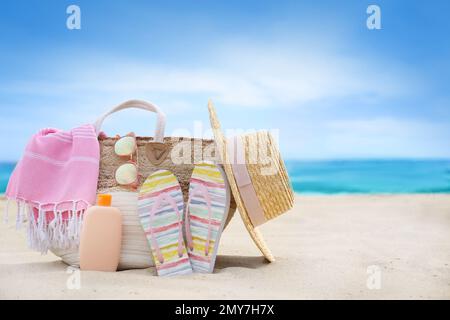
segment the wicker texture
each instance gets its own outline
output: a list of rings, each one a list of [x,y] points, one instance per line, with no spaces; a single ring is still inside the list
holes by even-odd
[[[158,165],[151,164],[146,155],[146,144],[152,142],[154,138],[148,137],[137,137],[138,153],[137,161],[139,173],[141,176],[139,188],[149,175],[158,170],[168,170],[174,173],[181,185],[186,202],[188,198],[189,179],[196,163],[203,161],[211,161],[215,162],[215,148],[213,140],[204,140],[185,138],[165,138],[164,142],[169,148],[169,155]],[[100,171],[98,185],[98,192],[101,193],[115,191],[130,191],[129,188],[120,186],[116,183],[114,175],[117,168],[121,165],[127,162],[127,160],[122,159],[115,154],[114,149],[116,138],[105,138],[100,139],[101,153]],[[176,152],[175,146],[180,143],[186,146],[196,146],[191,152],[189,159],[183,159],[184,164],[177,164],[172,161],[171,152]],[[212,154],[207,154],[202,158],[204,149],[213,149]]]

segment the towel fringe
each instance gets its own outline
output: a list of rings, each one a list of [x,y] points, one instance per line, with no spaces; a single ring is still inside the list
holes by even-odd
[[[9,217],[10,203],[10,199],[8,199],[7,198],[6,203],[3,215],[3,220],[5,224],[8,224],[9,222]]]
[[[27,223],[27,241],[30,248],[39,252],[44,255],[51,249],[69,249],[78,248],[79,244],[80,232],[82,226],[85,209],[77,209],[79,201],[71,201],[73,205],[71,210],[58,210],[58,206],[64,203],[53,204],[53,209],[48,210],[49,204],[30,203],[22,200],[17,200],[18,206],[16,220],[16,228],[20,229],[26,217]],[[53,213],[53,218],[49,221],[48,216]]]
[[[17,230],[21,229],[23,220],[22,213],[23,215],[22,207],[23,203],[22,201],[18,201],[17,204],[16,221],[16,228]]]

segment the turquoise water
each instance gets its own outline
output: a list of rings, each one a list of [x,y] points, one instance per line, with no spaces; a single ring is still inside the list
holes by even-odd
[[[6,185],[7,187],[8,180],[15,166],[15,163],[4,163],[0,162],[0,194],[4,193],[6,190]]]
[[[374,193],[450,193],[450,160],[347,160],[343,161],[287,161],[286,165],[295,191],[302,193],[335,194],[352,194],[359,193],[363,194]]]
[[[292,161],[285,161],[295,191],[302,193],[328,194],[381,193],[450,193],[450,160],[371,160],[313,161]],[[8,179],[14,167],[14,163],[0,163],[0,193],[5,192]]]

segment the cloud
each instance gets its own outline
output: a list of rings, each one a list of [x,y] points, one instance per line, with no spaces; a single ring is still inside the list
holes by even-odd
[[[146,62],[129,61],[109,55],[81,58],[76,62],[61,61],[52,67],[41,67],[47,71],[37,74],[45,74],[43,78],[10,83],[0,83],[0,90],[7,93],[50,95],[93,95],[122,93],[130,96],[155,94],[172,95],[175,101],[189,100],[190,95],[214,98],[218,103],[233,106],[256,108],[298,107],[309,102],[357,96],[375,98],[396,96],[412,92],[418,87],[417,82],[407,70],[399,70],[377,62],[354,57],[343,57],[333,52],[313,51],[288,46],[285,48],[276,50],[270,45],[228,44],[216,52],[209,52],[209,56],[195,66],[153,64]]]
[[[435,121],[424,119],[410,119],[399,117],[390,117],[382,116],[370,117],[366,115],[353,119],[336,119],[330,118],[322,121],[309,118],[287,121],[280,131],[280,146],[285,157],[290,158],[315,159],[388,158],[450,158],[450,128],[445,120]]]
[[[450,129],[447,123],[441,122],[431,122],[424,120],[412,120],[381,117],[383,118],[348,120],[332,121],[327,124],[329,135],[327,140],[328,152],[332,154],[339,154],[343,156],[347,155],[365,157],[450,157]]]

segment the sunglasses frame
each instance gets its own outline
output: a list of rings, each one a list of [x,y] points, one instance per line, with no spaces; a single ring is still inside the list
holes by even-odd
[[[126,155],[118,155],[115,150],[116,157],[117,156],[121,158],[128,158],[129,156],[129,160],[125,163],[120,165],[116,170],[114,176],[117,184],[123,187],[129,187],[136,190],[139,184],[140,177],[138,169],[138,149],[136,137],[132,134],[128,134],[128,135],[122,137],[118,136],[116,136],[117,140],[115,143],[116,144],[122,139],[128,137],[133,137],[134,139],[134,149],[130,154]],[[120,184],[117,180],[117,172],[121,167],[125,165],[126,164],[133,164],[136,170],[136,180],[128,184]],[[136,153],[136,160],[133,159],[133,154]]]

